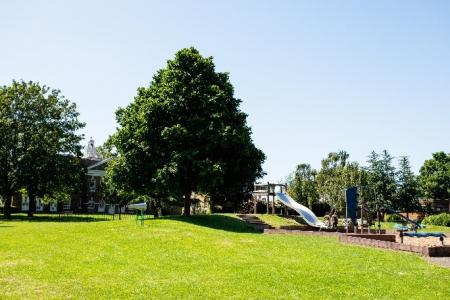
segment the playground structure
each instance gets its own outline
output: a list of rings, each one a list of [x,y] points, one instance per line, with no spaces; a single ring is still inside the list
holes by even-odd
[[[403,245],[404,237],[419,238],[424,238],[433,237],[438,238],[442,246],[444,246],[444,240],[447,236],[441,232],[418,232],[419,228],[420,229],[426,228],[424,227],[426,226],[403,215],[399,212],[387,206],[380,207],[390,213],[399,216],[406,224],[408,223],[412,224],[411,226],[399,224],[395,224],[394,228],[399,234],[400,240]]]
[[[394,214],[398,216],[402,219],[407,223],[411,223],[412,225],[412,227],[407,226],[406,230],[407,229],[411,229],[415,231],[416,231],[419,229],[425,228],[425,226],[415,221],[414,221],[391,208],[387,206],[382,206],[381,209],[383,209],[392,214]]]
[[[409,218],[387,206],[381,203],[373,204],[366,201],[364,189],[368,187],[354,186],[342,190],[345,196],[345,218],[342,226],[337,226],[338,220],[336,208],[332,208],[330,214],[325,216],[322,221],[307,207],[299,203],[287,194],[287,185],[278,183],[268,183],[266,184],[256,184],[253,193],[254,211],[256,215],[258,202],[264,204],[265,212],[274,214],[277,208],[279,212],[288,214],[288,210],[282,210],[282,206],[295,211],[307,226],[285,226],[278,229],[270,228],[262,230],[266,233],[285,233],[295,234],[338,235],[341,242],[417,253],[427,256],[450,256],[450,246],[444,245],[445,234],[438,232],[416,232],[425,226]],[[381,229],[381,218],[382,212],[388,212],[399,216],[406,223],[412,224],[408,226],[397,224],[394,228],[397,232],[388,233]],[[376,225],[375,218],[379,228],[371,230],[371,226]],[[440,246],[437,242],[434,238],[439,238]],[[253,219],[259,219],[255,215]],[[410,239],[404,242],[404,238]]]
[[[315,228],[319,228],[319,230],[326,229],[337,229],[337,221],[338,219],[336,215],[330,215],[330,219],[324,222],[320,221],[316,215],[307,207],[299,203],[287,194],[287,184],[273,183],[267,182],[267,184],[255,184],[253,193],[254,209],[254,213],[257,214],[257,205],[258,201],[264,203],[266,207],[266,214],[270,213],[275,214],[276,201],[284,206],[297,212],[300,218],[308,225]],[[348,224],[356,224],[356,212],[357,202],[356,198],[357,196],[356,189],[354,188],[349,191],[351,192],[346,192],[346,203],[350,203],[346,207],[346,218],[343,225],[346,226],[348,232]],[[288,215],[288,209],[284,210]],[[351,219],[351,223],[347,221]]]
[[[276,193],[276,199],[286,206],[296,211],[299,215],[308,225],[312,227],[316,227],[321,229],[325,227],[326,227],[324,223],[318,219],[316,215],[308,208],[292,199],[290,196],[285,193],[281,192],[277,192],[279,193]]]
[[[275,215],[275,210],[276,204],[275,202],[276,198],[276,189],[278,188],[282,193],[287,191],[287,185],[279,183],[273,183],[267,182],[267,184],[254,184],[254,188],[252,193],[253,195],[254,214],[258,213],[257,209],[258,203],[264,203],[266,207],[266,211],[265,213],[269,214],[270,212]],[[271,200],[272,197],[272,202]],[[271,211],[270,209],[271,206]]]
[[[136,210],[136,223],[140,222],[142,227],[144,225],[145,213],[145,212],[147,209],[147,203],[138,203],[136,204],[130,204],[127,206],[129,210]]]
[[[373,217],[376,213],[376,221],[378,225],[374,232],[381,234],[381,212],[386,211],[392,214],[396,214],[406,222],[412,224],[412,227],[408,226],[406,227],[396,228],[402,237],[405,231],[412,230],[415,232],[424,226],[417,222],[408,218],[389,207],[381,204],[377,204],[374,210],[370,210],[363,196],[363,189],[368,187],[362,186],[351,186],[343,191],[345,198],[345,218],[342,223],[346,233],[357,233],[358,231],[362,234],[366,233],[370,234],[373,223]],[[333,213],[325,216],[323,221],[320,221],[316,215],[307,207],[299,203],[287,194],[287,185],[280,183],[273,183],[267,182],[267,184],[255,184],[253,193],[254,209],[254,213],[257,214],[257,201],[261,202],[265,204],[267,214],[271,213],[275,215],[275,208],[281,204],[289,209],[294,210],[305,223],[311,227],[321,229],[339,230],[338,225],[338,217],[335,209],[331,208]],[[446,236],[441,233],[423,233],[414,235],[418,237],[438,236],[442,238]],[[358,209],[360,210],[359,220],[357,217]],[[408,236],[414,236],[413,233],[408,233]],[[285,210],[286,214],[289,210]]]

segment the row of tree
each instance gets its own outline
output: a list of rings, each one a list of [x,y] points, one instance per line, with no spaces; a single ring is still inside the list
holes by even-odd
[[[196,49],[189,48],[178,51],[173,59],[168,61],[166,68],[158,71],[148,87],[139,88],[133,102],[127,107],[117,111],[116,116],[119,127],[116,133],[112,135],[101,150],[102,154],[110,159],[103,185],[104,197],[111,202],[125,204],[136,199],[150,201],[154,207],[165,203],[184,204],[184,214],[189,215],[193,195],[201,193],[210,195],[213,204],[230,203],[235,209],[251,193],[254,180],[263,176],[262,164],[265,159],[265,154],[252,143],[251,130],[246,121],[247,115],[239,109],[241,101],[234,96],[234,90],[227,73],[216,72],[212,57],[202,57]],[[0,190],[4,205],[5,217],[10,218],[11,196],[24,188],[30,199],[29,216],[34,213],[36,196],[50,198],[76,190],[83,184],[85,173],[80,162],[82,136],[76,133],[85,126],[79,120],[75,105],[63,97],[58,90],[53,90],[33,82],[13,81],[12,85],[0,87]]]
[[[401,156],[398,160],[398,167],[393,164],[394,158],[385,150],[380,153],[371,152],[368,158],[366,166],[360,166],[357,162],[349,161],[349,153],[342,151],[329,153],[327,157],[322,160],[320,170],[316,171],[308,164],[299,164],[294,172],[288,178],[288,190],[292,197],[311,208],[316,203],[320,200],[326,203],[333,209],[343,211],[345,204],[345,189],[352,186],[358,186],[360,195],[369,206],[373,208],[377,205],[386,205],[402,211],[416,211],[422,209],[424,203],[419,201],[421,198],[448,201],[450,197],[450,154],[439,152],[432,154],[432,158],[425,161],[417,177],[412,170],[407,156]]]

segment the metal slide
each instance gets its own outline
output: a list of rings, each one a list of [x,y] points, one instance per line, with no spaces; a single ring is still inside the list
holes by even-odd
[[[310,209],[303,205],[297,202],[288,195],[284,193],[276,193],[276,197],[278,201],[279,201],[288,207],[294,210],[299,214],[302,219],[304,219],[307,224],[313,227],[318,227],[320,228],[325,227],[324,223],[320,221],[317,217]]]

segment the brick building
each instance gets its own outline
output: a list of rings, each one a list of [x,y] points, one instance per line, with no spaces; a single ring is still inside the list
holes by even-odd
[[[71,200],[60,204],[60,207],[55,203],[44,205],[42,199],[38,197],[36,199],[36,212],[56,212],[63,211],[86,212],[97,212],[101,213],[106,212],[110,209],[116,209],[112,206],[102,197],[102,179],[105,173],[105,169],[109,160],[110,159],[104,159],[96,154],[95,145],[92,137],[88,144],[85,155],[85,157],[81,160],[87,171],[84,182],[81,189],[71,195]],[[29,200],[28,196],[17,193],[13,198],[12,203],[12,210],[16,212],[27,212],[29,209]]]

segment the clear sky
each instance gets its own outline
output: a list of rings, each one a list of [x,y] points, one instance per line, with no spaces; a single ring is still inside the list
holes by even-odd
[[[9,84],[12,79],[33,80],[60,89],[66,97],[77,103],[83,121],[87,123],[84,134],[95,139],[97,144],[103,143],[116,127],[114,112],[132,101],[138,86],[147,86],[156,71],[181,48],[195,46],[204,56],[214,56],[217,70],[229,72],[237,97],[243,100],[242,110],[247,112],[255,144],[267,154],[264,168],[268,174],[265,179],[275,181],[283,180],[300,162],[307,162],[317,169],[328,152],[343,149],[350,153],[350,158],[364,164],[370,151],[386,149],[394,156],[408,155],[416,172],[432,152],[443,150],[450,153],[450,1],[173,1],[21,1],[5,0],[0,2],[0,85]]]

